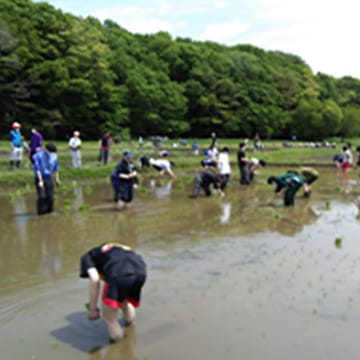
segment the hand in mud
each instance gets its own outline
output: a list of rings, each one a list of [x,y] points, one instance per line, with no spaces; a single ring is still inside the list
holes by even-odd
[[[90,309],[89,307],[88,314],[88,319],[92,321],[95,320],[96,320],[100,318],[100,312],[98,308],[94,309]]]

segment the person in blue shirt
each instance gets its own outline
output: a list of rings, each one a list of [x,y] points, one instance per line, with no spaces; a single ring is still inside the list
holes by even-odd
[[[123,157],[111,174],[111,180],[115,195],[114,199],[117,203],[118,209],[121,210],[126,207],[130,204],[133,198],[133,194],[134,180],[136,179],[137,175],[136,169],[133,166],[132,160],[133,156],[130,151],[126,151],[123,153]]]
[[[33,155],[32,159],[35,178],[35,184],[37,191],[37,213],[40,215],[52,212],[54,207],[54,187],[52,174],[55,174],[55,181],[57,185],[61,184],[59,173],[58,159],[57,154],[57,147],[53,144],[47,144],[44,149],[42,149]]]
[[[23,150],[22,145],[23,147],[22,140],[22,135],[20,131],[21,126],[18,122],[14,122],[12,125],[12,129],[9,134],[10,140],[10,168],[13,169],[15,165],[17,169],[18,168],[19,168],[22,160]]]

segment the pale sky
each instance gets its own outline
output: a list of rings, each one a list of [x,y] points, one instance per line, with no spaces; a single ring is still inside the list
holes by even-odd
[[[359,18],[360,2],[353,0],[208,0],[82,0],[50,0],[46,2],[64,11],[83,17],[90,15],[102,20],[111,19],[132,33],[155,33],[159,31],[168,31],[173,38],[186,37],[195,40],[211,40],[225,45],[250,44],[266,50],[278,50],[299,56],[310,66],[314,73],[320,72],[337,77],[352,76],[360,79],[360,24]]]

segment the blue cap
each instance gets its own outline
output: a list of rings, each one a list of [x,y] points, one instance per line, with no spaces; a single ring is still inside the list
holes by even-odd
[[[123,154],[124,157],[128,158],[132,158],[133,156],[133,154],[129,151],[125,151]]]

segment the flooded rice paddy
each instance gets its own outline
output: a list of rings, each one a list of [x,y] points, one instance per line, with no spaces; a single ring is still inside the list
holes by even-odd
[[[187,197],[192,192],[189,181],[147,178],[136,191],[133,207],[123,212],[114,211],[110,183],[67,184],[63,190],[58,189],[55,214],[39,217],[35,214],[35,195],[1,196],[0,309],[0,338],[1,360],[29,359],[120,360],[245,359],[358,359],[358,330],[360,326],[360,223],[357,203],[360,187],[353,186],[347,195],[331,170],[322,170],[320,178],[313,186],[313,195],[310,200],[298,197],[294,208],[265,205],[273,191],[261,175],[251,187],[241,187],[234,179],[225,198],[212,197],[193,200]],[[126,329],[126,338],[119,344],[108,346],[106,329],[101,321],[89,322],[84,307],[87,297],[87,281],[78,278],[79,256],[91,247],[107,241],[118,241],[134,247],[147,260],[149,276],[143,294],[142,307],[138,310],[136,325]]]

